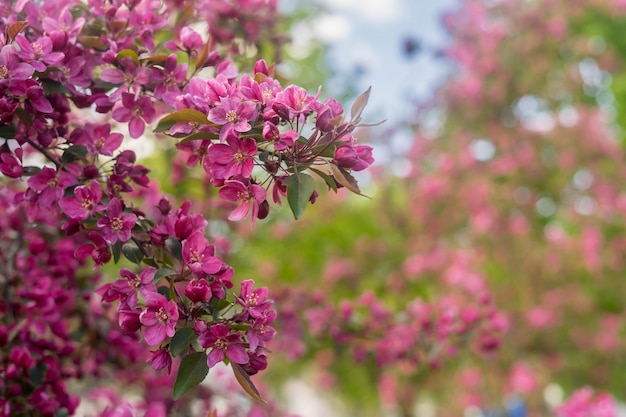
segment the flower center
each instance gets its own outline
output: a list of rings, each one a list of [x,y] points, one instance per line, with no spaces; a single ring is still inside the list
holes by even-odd
[[[37,59],[41,58],[43,55],[43,50],[41,44],[37,42],[36,42],[32,44],[32,45],[34,52],[36,60]]]
[[[272,91],[268,88],[267,88],[263,90],[262,95],[263,99],[266,101],[270,100],[272,97]]]
[[[114,217],[111,221],[111,228],[116,231],[120,231],[123,227],[123,221],[122,219],[118,217]]]
[[[191,251],[190,256],[190,263],[194,263],[202,261],[201,260],[204,256],[200,254],[196,251]]]
[[[92,200],[91,200],[87,198],[81,200],[81,207],[86,210],[92,210],[94,205]]]
[[[48,180],[47,185],[50,188],[55,188],[58,184],[58,180],[57,182],[56,178],[53,178]]]
[[[227,343],[226,341],[222,339],[218,339],[215,343],[215,347],[222,350],[226,349],[227,345]]]
[[[162,322],[166,322],[168,320],[168,316],[166,312],[164,310],[162,306],[156,314],[156,317],[158,321]]]
[[[131,279],[129,279],[129,283],[131,287],[136,289],[140,287],[141,285],[141,278],[137,275],[133,275],[135,276]]]
[[[238,162],[242,162],[247,157],[240,152],[236,152],[233,157],[234,161]]]
[[[140,117],[142,116],[142,112],[141,108],[138,107],[134,109],[132,113],[134,117]]]
[[[249,201],[252,197],[249,191],[238,191],[237,194],[237,199],[240,201]]]
[[[7,66],[5,65],[0,65],[0,79],[3,79],[8,78],[9,71]]]
[[[94,148],[98,150],[102,149],[106,139],[102,136],[95,140],[94,144]]]
[[[253,293],[254,294],[249,294],[247,297],[247,304],[250,306],[256,306],[259,298],[258,295]]]
[[[225,117],[228,122],[231,123],[235,122],[237,119],[237,113],[235,110],[231,110],[227,112]]]

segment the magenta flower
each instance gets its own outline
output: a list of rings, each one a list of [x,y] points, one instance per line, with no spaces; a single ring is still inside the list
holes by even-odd
[[[60,63],[64,59],[64,54],[60,52],[53,52],[53,44],[51,39],[46,36],[40,38],[31,44],[21,33],[15,37],[15,42],[19,45],[20,51],[16,53],[23,61],[27,62],[37,71],[44,72],[48,66],[54,66]]]
[[[97,206],[102,197],[102,190],[100,184],[96,181],[92,181],[88,188],[86,185],[79,186],[74,189],[74,197],[64,197],[58,202],[61,209],[70,219],[77,220],[85,220],[95,211],[100,211],[104,209],[104,206]]]
[[[109,203],[107,210],[107,217],[104,217],[98,220],[97,224],[102,230],[102,234],[106,242],[110,244],[114,244],[118,241],[125,242],[131,238],[131,229],[136,224],[137,218],[135,214],[129,213],[124,214],[123,211],[122,204],[118,198],[113,198]]]
[[[291,129],[279,135],[279,139],[275,142],[274,149],[277,151],[281,151],[293,147],[297,140],[300,135],[295,131]]]
[[[111,254],[108,246],[99,233],[93,231],[88,233],[88,236],[94,244],[86,244],[79,247],[74,254],[77,258],[82,259],[91,256],[95,264],[93,269],[96,269],[111,259]]]
[[[261,318],[255,320],[253,326],[246,334],[249,344],[249,351],[255,351],[259,345],[263,346],[273,339],[277,331],[271,326],[269,324],[274,321],[277,316],[276,310],[267,310]]]
[[[188,284],[185,290],[185,295],[189,298],[192,303],[207,303],[211,300],[212,296],[211,286],[207,280],[201,278],[197,280],[191,280]]]
[[[43,207],[50,207],[52,203],[63,196],[65,188],[76,183],[76,178],[67,172],[63,171],[59,173],[54,169],[47,167],[43,167],[41,172],[31,177],[27,182],[29,187],[38,193],[37,204]]]
[[[338,166],[356,171],[360,171],[365,169],[371,165],[374,161],[372,154],[372,148],[369,146],[360,145],[358,146],[344,145],[339,147],[335,150],[334,159],[335,162]]]
[[[258,319],[262,318],[267,310],[271,307],[272,303],[270,300],[266,300],[268,293],[268,289],[264,286],[253,291],[254,284],[254,280],[246,280],[241,283],[240,296],[236,297],[236,301],[246,309],[253,318]]]
[[[94,125],[87,123],[83,129],[78,128],[73,131],[71,135],[71,139],[72,143],[81,144],[85,145],[90,153],[112,156],[114,151],[117,150],[123,141],[123,135],[119,133],[111,133],[111,126],[109,123]]]
[[[14,178],[18,178],[22,176],[23,172],[22,161],[23,149],[19,147],[15,149],[15,155],[11,152],[8,146],[4,145],[0,149],[0,172],[4,175],[8,177]]]
[[[145,129],[145,122],[150,123],[154,120],[156,113],[153,103],[149,97],[145,96],[141,96],[137,99],[133,94],[127,93],[122,93],[122,106],[115,109],[112,113],[114,120],[121,122],[129,122],[129,133],[132,138],[137,138],[141,136]]]
[[[166,93],[181,95],[178,86],[186,80],[188,69],[188,64],[182,64],[178,65],[176,54],[170,54],[168,57],[161,72],[153,70],[156,75],[159,79],[158,84],[154,91],[154,96],[159,99],[163,98]]]
[[[290,85],[276,95],[275,103],[285,105],[290,112],[290,115],[307,113],[313,110],[313,107],[321,93],[321,88],[318,92],[316,96],[310,96],[304,88],[293,85]]]
[[[257,148],[256,141],[252,139],[244,139],[242,140],[229,135],[226,139],[227,144],[215,144],[209,147],[205,161],[204,166],[215,179],[228,179],[234,176],[239,175],[245,178],[249,178],[252,172],[254,165],[253,157],[257,154]]]
[[[182,242],[182,252],[183,260],[195,276],[204,276],[214,274],[218,272],[222,269],[223,263],[221,259],[214,256],[214,247],[209,244],[202,232],[198,231],[192,234]]]
[[[35,70],[31,65],[23,62],[19,62],[17,51],[13,45],[5,45],[0,50],[0,87],[8,83],[12,80],[18,80],[22,81],[30,78],[33,74]]]
[[[252,207],[252,226],[254,224],[259,212],[259,207],[266,197],[266,192],[264,188],[255,184],[247,184],[238,180],[226,180],[224,187],[219,190],[218,194],[223,200],[234,202],[239,202],[239,205],[229,214],[228,219],[232,221],[238,221],[246,217]]]
[[[149,83],[152,78],[152,69],[147,67],[139,66],[137,62],[129,57],[121,59],[121,64],[124,69],[114,68],[106,68],[101,71],[100,76],[101,80],[121,86],[111,95],[111,99],[115,101],[119,100],[120,95],[125,91],[132,91],[133,93],[137,93],[140,87]]]
[[[133,308],[124,302],[120,302],[118,309],[118,322],[119,326],[123,329],[125,333],[130,334],[137,332],[141,327],[140,316],[142,312],[141,307]]]
[[[155,267],[147,267],[137,274],[130,270],[125,268],[120,269],[120,276],[125,279],[118,280],[111,284],[105,284],[102,288],[106,288],[106,292],[101,292],[104,300],[110,302],[116,299],[120,299],[133,308],[137,303],[137,296],[138,292],[144,296],[148,293],[156,292],[157,288],[152,282],[156,272]]]
[[[50,34],[57,31],[62,31],[67,33],[69,41],[73,43],[80,34],[86,19],[79,17],[75,20],[67,7],[61,13],[53,18],[51,17],[44,17],[42,21],[42,26],[45,31]]]
[[[147,308],[141,313],[139,318],[142,325],[146,327],[144,331],[144,338],[147,344],[151,346],[158,345],[167,337],[172,337],[175,333],[175,327],[178,321],[179,315],[177,306],[175,302],[156,292],[147,292],[144,296]]]
[[[238,133],[248,132],[252,128],[249,122],[255,120],[258,114],[255,103],[248,101],[240,101],[229,98],[222,97],[220,100],[221,105],[217,106],[209,111],[208,119],[212,122],[221,125],[223,125],[219,136],[220,142],[225,142],[227,137],[230,135],[238,137]]]
[[[239,333],[234,333],[226,326],[222,324],[216,324],[209,327],[209,329],[198,337],[198,342],[204,349],[212,348],[207,357],[207,364],[210,369],[226,357],[233,363],[242,364],[248,363],[249,359],[247,352],[241,344],[243,342],[242,337]]]
[[[151,355],[146,362],[150,362],[153,369],[158,371],[162,369],[167,368],[168,374],[171,372],[172,360],[171,356],[167,350],[162,348],[155,351]]]

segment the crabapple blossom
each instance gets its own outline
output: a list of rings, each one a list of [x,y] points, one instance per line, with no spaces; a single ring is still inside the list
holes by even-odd
[[[172,337],[175,332],[175,327],[179,317],[178,308],[175,302],[171,300],[167,300],[164,296],[156,292],[147,291],[143,296],[146,304],[146,309],[141,312],[139,319],[144,328],[144,337],[148,345],[152,346],[160,344],[167,337]]]

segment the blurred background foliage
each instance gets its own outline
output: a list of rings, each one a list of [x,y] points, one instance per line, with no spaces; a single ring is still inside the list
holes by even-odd
[[[279,334],[266,382],[277,391],[286,380],[313,377],[313,385],[341,399],[345,411],[355,415],[447,415],[458,415],[469,406],[506,413],[508,398],[521,398],[534,415],[545,415],[568,394],[585,385],[611,392],[618,399],[626,398],[624,303],[624,272],[626,196],[623,140],[626,123],[626,76],[623,63],[626,56],[626,6],[618,1],[598,0],[492,1],[466,0],[442,19],[452,38],[442,57],[451,63],[451,76],[428,98],[415,107],[414,117],[403,124],[363,130],[357,134],[361,142],[383,148],[387,139],[400,129],[412,129],[412,150],[401,157],[411,165],[406,177],[391,176],[389,166],[380,166],[377,177],[367,181],[364,190],[371,200],[341,192],[336,198],[321,198],[301,220],[293,221],[286,210],[278,211],[250,232],[247,224],[240,227],[243,238],[234,242],[231,262],[240,278],[252,278],[269,287],[280,311]],[[472,332],[439,357],[402,355],[382,368],[376,350],[359,338],[366,337],[380,305],[397,324],[405,324],[412,318],[406,307],[420,302],[434,305],[451,294],[459,305],[476,303],[477,291],[458,291],[470,281],[491,295],[493,305],[482,319],[495,321],[503,311],[509,324],[495,351],[473,341],[487,336]],[[323,45],[315,45],[307,58],[283,54],[285,73],[313,90],[331,74],[332,66],[325,66]],[[289,15],[286,24],[312,17],[318,8],[301,2]],[[441,340],[413,347],[417,352],[435,352]],[[350,84],[346,86],[345,98],[353,94]]]

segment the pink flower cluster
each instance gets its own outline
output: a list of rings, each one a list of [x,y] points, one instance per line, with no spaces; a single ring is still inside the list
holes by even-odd
[[[558,417],[616,417],[618,414],[617,405],[612,396],[606,393],[596,393],[589,387],[585,387],[576,391],[562,404],[555,409],[555,412]]]
[[[0,386],[2,415],[37,413],[48,417],[61,408],[72,415],[79,400],[67,393],[65,380],[99,373],[110,358],[121,367],[146,354],[154,369],[180,369],[174,388],[175,398],[191,389],[185,360],[201,356],[208,369],[223,361],[232,363],[243,379],[267,367],[267,344],[275,334],[272,323],[276,317],[266,287],[255,288],[252,280],[243,281],[238,292],[233,291],[233,269],[226,265],[205,233],[208,223],[203,214],[192,212],[188,201],[174,211],[133,151],[123,149],[124,136],[145,140],[151,123],[159,121],[155,130],[179,138],[178,149],[191,155],[190,162],[201,162],[220,200],[237,205],[227,218],[238,221],[252,211],[252,222],[268,214],[267,190],[278,205],[287,193],[296,218],[317,195],[310,172],[320,176],[333,190],[347,184],[354,190],[350,170],[362,170],[373,162],[369,146],[357,145],[351,133],[358,124],[367,96],[356,103],[349,122],[343,120],[341,107],[334,99],[321,102],[296,85],[282,88],[263,59],[256,62],[253,75],[240,75],[232,61],[216,52],[221,45],[234,52],[244,41],[257,42],[275,26],[276,4],[272,1],[217,2],[208,0],[155,2],[150,0],[78,1],[73,0],[45,1],[21,0],[0,5],[0,172],[3,176],[1,247],[3,262],[0,328]],[[99,275],[92,271],[83,276],[76,271],[90,260],[96,269],[109,262],[125,262],[116,281],[103,284],[96,290],[104,302],[118,302],[116,312],[94,303],[92,296]],[[97,354],[83,373],[77,352],[80,347],[101,349],[108,343],[120,348]],[[210,41],[190,27],[200,20],[209,21]],[[143,206],[132,198],[144,194],[157,208]],[[154,350],[148,354],[138,347],[141,339]],[[106,319],[117,321],[119,326],[102,326]],[[255,391],[251,382],[245,382],[247,392]],[[107,328],[106,335],[89,327]],[[270,176],[257,177],[257,169]]]

